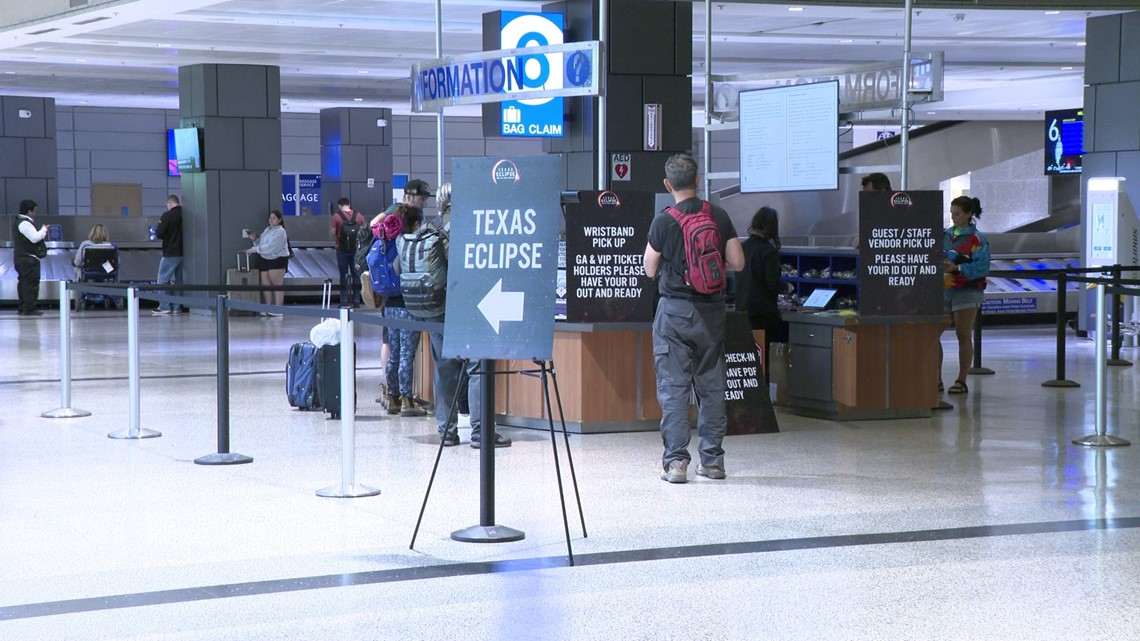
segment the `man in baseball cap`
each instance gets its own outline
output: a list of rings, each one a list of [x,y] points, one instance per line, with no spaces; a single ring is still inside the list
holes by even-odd
[[[407,182],[404,187],[404,203],[413,206],[423,209],[427,198],[433,197],[428,183],[419,179],[412,179]]]

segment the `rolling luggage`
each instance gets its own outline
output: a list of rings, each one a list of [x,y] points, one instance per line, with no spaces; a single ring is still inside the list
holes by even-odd
[[[286,388],[288,400],[291,406],[303,410],[318,410],[323,408],[321,402],[317,380],[318,363],[320,354],[318,348],[312,343],[307,341],[302,343],[296,343],[291,346],[286,369]]]
[[[250,255],[243,252],[237,252],[237,269],[227,269],[226,280],[226,285],[249,285],[256,286],[260,284],[258,271],[251,271],[250,262]],[[230,300],[254,303],[260,303],[260,291],[233,291],[227,293]],[[253,312],[230,310],[230,314],[252,314]]]
[[[341,413],[340,374],[340,344],[317,347],[315,385],[318,391],[320,409],[330,414],[330,418],[335,420],[340,418]]]

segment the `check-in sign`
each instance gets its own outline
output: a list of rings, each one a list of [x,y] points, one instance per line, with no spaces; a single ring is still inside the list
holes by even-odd
[[[446,313],[443,352],[444,356],[483,359],[549,360],[552,356],[555,307],[555,284],[559,250],[561,163],[558,155],[510,158],[455,158],[452,167],[453,194]]]

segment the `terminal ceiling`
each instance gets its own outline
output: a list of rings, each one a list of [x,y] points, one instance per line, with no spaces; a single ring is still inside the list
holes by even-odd
[[[283,110],[308,113],[336,106],[383,106],[408,114],[409,70],[413,61],[435,58],[435,0],[78,0],[2,1],[0,11],[0,95],[51,96],[60,104],[178,109],[177,71],[180,66],[204,63],[277,65],[280,69]],[[1039,119],[1043,110],[1081,106],[1085,23],[1088,17],[1137,8],[1137,1],[1107,0],[1080,3],[1043,0],[927,0],[914,2],[912,52],[945,51],[945,101],[915,106],[916,119]],[[904,23],[903,1],[846,0],[838,2],[715,2],[712,7],[713,75],[795,73],[902,59]],[[442,0],[443,53],[458,54],[481,50],[481,14],[495,10],[538,10],[548,2],[533,0]],[[694,110],[703,106],[704,2],[694,2]],[[475,115],[479,108],[460,107],[447,114]]]

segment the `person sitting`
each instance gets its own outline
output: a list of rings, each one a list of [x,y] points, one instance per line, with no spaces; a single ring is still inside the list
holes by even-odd
[[[105,225],[99,223],[92,227],[86,240],[82,241],[77,249],[72,263],[76,266],[76,281],[82,281],[86,280],[83,276],[83,269],[85,256],[88,249],[116,249],[115,245],[110,242],[109,237],[109,233]]]

